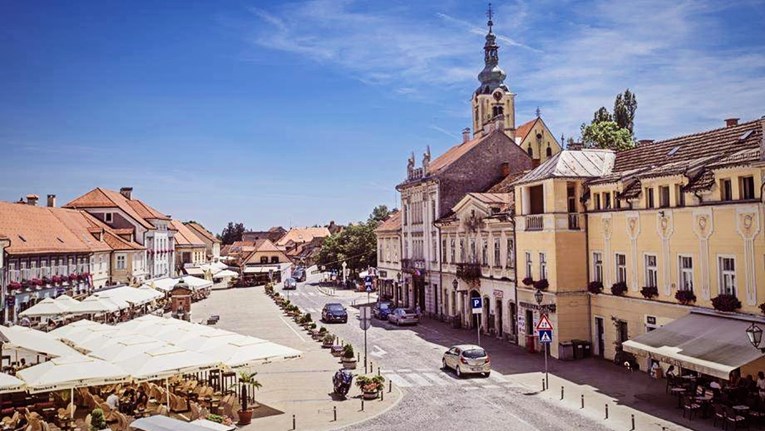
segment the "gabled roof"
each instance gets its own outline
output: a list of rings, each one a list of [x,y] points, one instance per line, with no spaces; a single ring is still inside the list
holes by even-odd
[[[541,120],[540,117],[537,117],[523,124],[516,128],[516,138],[519,138],[519,142],[523,142],[528,135],[536,124],[537,122]]]
[[[535,169],[526,174],[515,183],[522,184],[552,178],[596,178],[611,173],[614,163],[615,156],[614,152],[610,150],[594,149],[586,149],[582,150],[565,150],[558,153],[543,163]]]
[[[292,228],[276,242],[276,245],[282,246],[287,244],[291,241],[297,243],[310,242],[316,237],[326,237],[330,236],[329,230],[325,227],[308,227],[304,228]]]
[[[214,243],[221,243],[221,241],[213,234],[200,224],[196,222],[185,222],[184,224],[194,231],[194,233],[201,237],[206,239]]]
[[[492,135],[492,133],[488,134],[483,134],[483,133],[466,142],[463,142],[452,147],[444,153],[432,161],[428,166],[427,175],[435,175],[443,171],[460,158]],[[493,133],[503,133],[494,131]]]
[[[205,243],[188,227],[178,220],[171,220],[170,224],[177,232],[174,237],[176,246],[181,247],[205,247]]]
[[[397,210],[391,213],[374,231],[380,233],[387,232],[401,232],[401,212]]]
[[[99,187],[71,201],[63,206],[65,208],[82,209],[95,208],[118,208],[132,218],[146,229],[154,229],[153,225],[147,219],[156,219],[169,220],[170,218],[137,199],[128,199],[120,193]]]
[[[257,253],[280,253],[284,254],[284,251],[276,246],[273,242],[268,239],[260,239],[253,242],[251,249],[247,252],[242,254],[243,258],[242,261],[244,264],[251,263],[255,264],[255,263],[259,264],[261,262],[259,260],[255,262],[249,262]]]

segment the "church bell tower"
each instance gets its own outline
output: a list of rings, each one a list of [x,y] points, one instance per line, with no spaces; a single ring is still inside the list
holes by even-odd
[[[480,85],[475,91],[471,101],[472,107],[474,135],[478,135],[488,123],[496,122],[500,115],[504,126],[504,131],[511,139],[515,139],[515,111],[514,100],[515,94],[511,93],[504,81],[507,74],[499,67],[498,46],[496,42],[496,37],[493,33],[493,12],[490,4],[487,12],[488,22],[488,31],[484,48],[484,56],[485,66],[478,76]]]

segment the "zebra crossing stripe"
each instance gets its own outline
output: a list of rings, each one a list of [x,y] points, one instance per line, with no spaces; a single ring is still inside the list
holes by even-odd
[[[412,385],[407,381],[400,376],[396,374],[391,373],[386,375],[388,379],[393,382],[393,383],[399,387],[411,387]]]
[[[440,386],[444,386],[448,385],[448,382],[444,380],[440,377],[438,376],[434,373],[422,373],[424,374],[422,375],[431,380],[435,383]]]
[[[467,386],[463,388],[465,389],[463,390],[479,390],[480,388],[481,387],[473,386]]]
[[[423,377],[417,374],[408,374],[407,377],[412,381],[414,385],[419,386],[432,386],[432,383],[427,380]]]
[[[311,296],[316,296],[316,293],[314,292],[308,292],[308,295]]]

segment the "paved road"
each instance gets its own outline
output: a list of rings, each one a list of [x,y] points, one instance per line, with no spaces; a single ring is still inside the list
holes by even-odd
[[[608,429],[572,410],[548,402],[534,395],[539,388],[528,388],[495,371],[488,378],[474,377],[460,379],[440,368],[442,355],[449,345],[463,341],[439,331],[439,323],[427,323],[414,328],[394,326],[375,319],[367,334],[369,357],[376,373],[380,366],[382,374],[405,392],[403,399],[397,407],[370,422],[346,429],[351,430],[475,429],[486,430],[514,429],[535,430],[559,430],[577,428],[592,430]],[[336,296],[329,296],[312,283],[316,277],[310,277],[306,283],[299,283],[297,290],[289,292],[290,301],[309,312],[318,321],[323,305],[328,302],[340,302],[348,307],[350,321],[346,324],[324,324],[344,341],[350,341],[362,355],[358,371],[363,372],[363,333],[358,324],[358,310],[352,306],[367,302],[367,294],[338,290]],[[377,296],[371,295],[370,300],[375,301]]]

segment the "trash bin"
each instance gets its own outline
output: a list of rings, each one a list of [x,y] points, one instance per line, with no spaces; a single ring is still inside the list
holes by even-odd
[[[535,341],[536,337],[533,335],[529,334],[527,335],[526,336],[526,347],[528,352],[531,353],[535,353]]]
[[[588,358],[591,357],[592,351],[592,347],[591,342],[587,341],[582,341],[584,358]]]
[[[574,360],[574,349],[573,344],[570,340],[565,342],[559,342],[559,355],[558,359],[563,360]]]
[[[581,340],[571,340],[571,341],[573,345],[574,355],[573,354],[574,359],[582,359],[584,356],[584,348]]]

